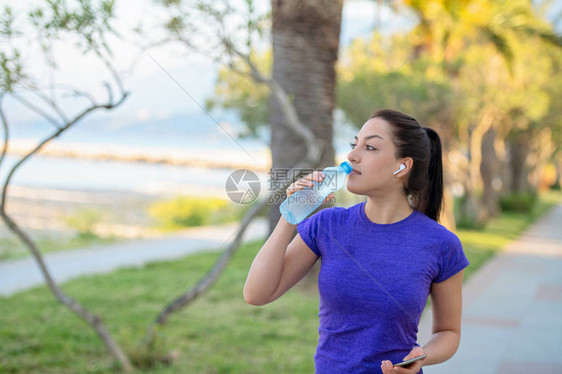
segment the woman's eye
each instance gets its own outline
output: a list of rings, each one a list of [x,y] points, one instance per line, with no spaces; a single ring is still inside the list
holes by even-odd
[[[369,150],[376,150],[376,148],[373,148],[375,147],[369,145],[365,145],[366,149]],[[351,143],[349,144],[351,149],[354,149],[357,145],[358,144]]]

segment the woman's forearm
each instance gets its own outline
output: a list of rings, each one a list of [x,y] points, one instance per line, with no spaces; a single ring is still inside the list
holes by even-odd
[[[423,362],[423,366],[432,365],[444,362],[453,356],[459,347],[460,339],[460,332],[448,330],[445,330],[434,333],[426,345],[422,347],[422,348],[427,355],[427,357]]]
[[[251,266],[243,291],[246,302],[253,305],[262,305],[266,303],[269,298],[278,287],[281,277],[286,250],[291,240],[296,226],[288,223],[285,219],[281,217],[273,232],[257,254]]]

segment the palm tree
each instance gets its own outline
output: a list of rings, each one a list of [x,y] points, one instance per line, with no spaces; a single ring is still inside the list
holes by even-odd
[[[335,81],[336,77],[335,66],[338,56],[343,0],[276,0],[271,2],[272,15],[273,81],[278,82],[291,97],[300,120],[317,138],[320,143],[321,154],[318,168],[334,164],[335,153],[332,143],[332,115],[335,105]],[[272,155],[272,179],[275,184],[278,171],[290,169],[306,154],[306,146],[304,140],[295,135],[286,124],[286,119],[277,101],[272,98],[270,102],[271,147]],[[272,231],[280,216],[277,207],[282,200],[270,209],[269,222]]]

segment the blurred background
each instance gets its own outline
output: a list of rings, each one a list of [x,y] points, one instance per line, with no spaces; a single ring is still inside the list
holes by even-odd
[[[390,108],[405,112],[440,134],[444,149],[446,204],[442,223],[459,234],[472,265],[468,276],[561,200],[562,169],[562,2],[545,0],[375,1],[190,1],[186,0],[44,1],[8,1],[0,11],[0,105],[4,138],[0,172],[3,222],[0,228],[0,264],[29,258],[29,246],[9,222],[14,222],[43,254],[109,246],[167,237],[202,226],[234,228],[259,200],[240,205],[229,198],[226,184],[230,174],[239,169],[253,170],[261,181],[260,200],[288,177],[283,171],[297,165],[308,170],[338,164],[346,159],[350,141],[369,116],[378,109]],[[163,336],[158,353],[142,353],[132,348],[152,316],[209,270],[220,251],[151,266],[141,273],[128,269],[64,286],[103,316],[137,367],[164,372],[182,372],[177,365],[190,368],[189,372],[310,372],[315,345],[318,302],[314,274],[283,299],[269,307],[248,309],[240,293],[251,262],[262,241],[246,242],[211,293],[171,322],[179,326]],[[60,307],[42,287],[1,299],[4,318],[0,332],[0,364],[9,372],[106,372],[116,368],[101,344],[81,322],[57,320]],[[278,220],[278,200],[259,213],[264,238]],[[338,206],[350,206],[363,199],[341,190],[336,195]],[[238,353],[225,355],[232,334],[239,334]],[[265,343],[258,349],[251,331],[259,331]],[[270,359],[248,358],[257,349]],[[236,310],[239,317],[225,317],[221,312]],[[44,303],[43,315],[36,315],[37,302]],[[24,320],[36,328],[14,328]],[[297,342],[291,347],[278,348],[284,340]],[[300,338],[298,325],[312,332]],[[105,296],[114,301],[111,309],[103,305]],[[189,312],[190,327],[181,327]],[[38,329],[37,320],[52,326]],[[145,281],[158,289],[141,288]],[[214,323],[206,308],[214,308]],[[242,193],[248,185],[237,180]],[[103,295],[111,290],[122,296]],[[83,360],[70,359],[79,352]]]

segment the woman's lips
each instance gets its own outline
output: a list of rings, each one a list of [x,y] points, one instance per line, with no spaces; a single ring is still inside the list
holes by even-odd
[[[360,175],[362,174],[358,171],[354,169],[350,172],[350,175]]]

